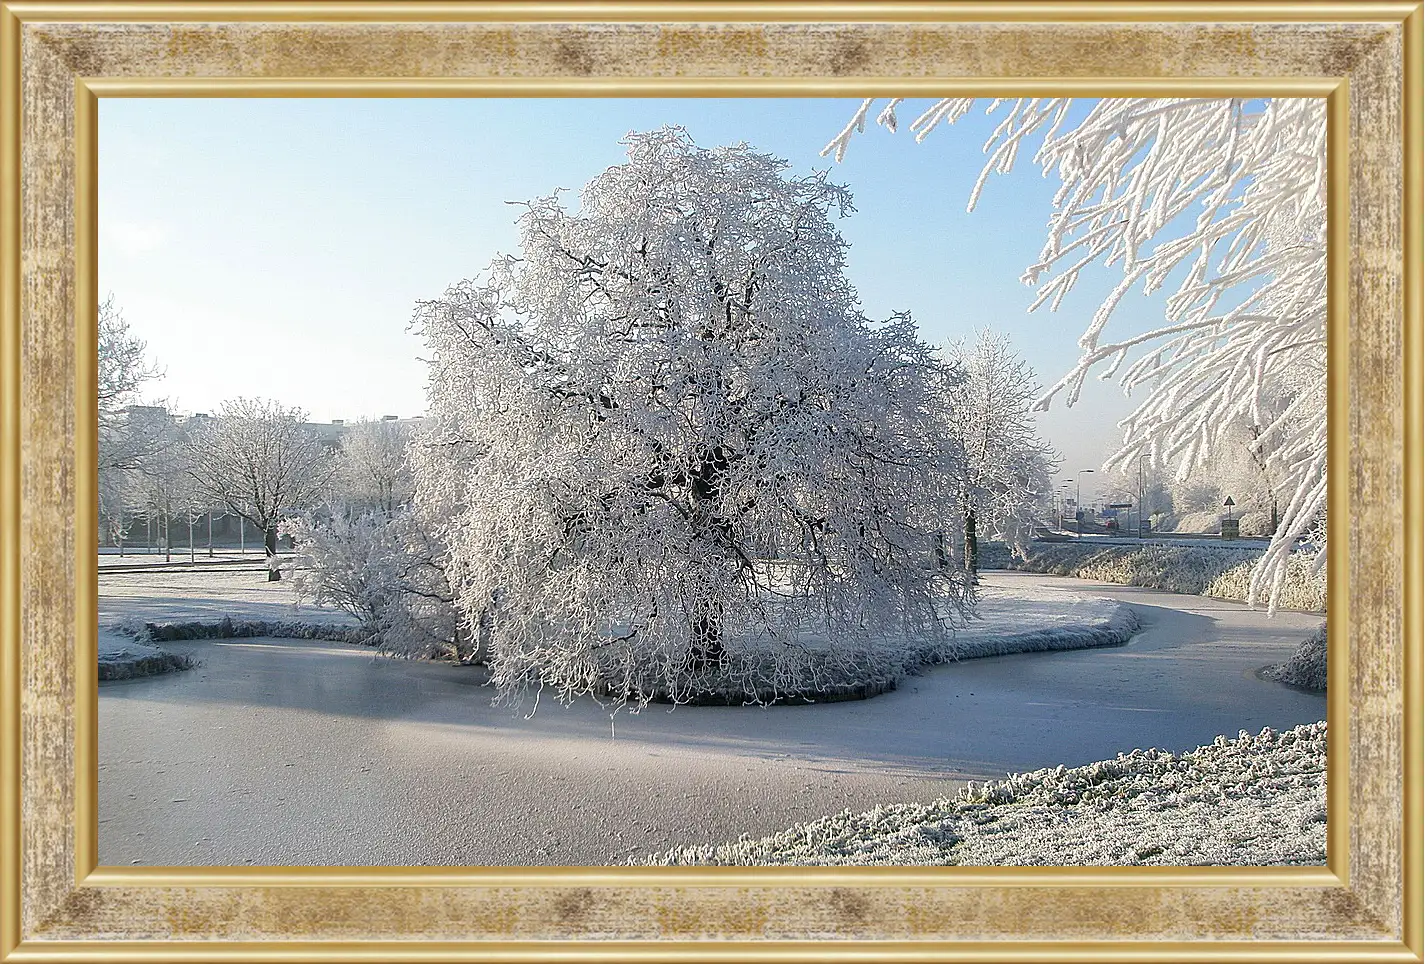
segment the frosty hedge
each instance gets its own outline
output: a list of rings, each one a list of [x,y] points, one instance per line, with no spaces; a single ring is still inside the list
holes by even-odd
[[[1248,602],[1252,573],[1262,554],[1262,549],[1185,546],[1081,545],[1074,543],[1035,543],[1020,554],[1000,545],[981,563],[988,568],[997,567],[1087,579]],[[1326,573],[1316,565],[1316,558],[1299,553],[1288,562],[1277,605],[1283,608],[1310,611],[1326,610]]]

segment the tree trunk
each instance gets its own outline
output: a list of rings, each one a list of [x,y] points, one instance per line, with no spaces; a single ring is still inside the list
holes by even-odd
[[[276,554],[277,550],[277,530],[276,525],[266,527],[264,547],[266,559],[268,566],[268,581],[280,581],[281,577],[277,564]]]
[[[695,671],[715,662],[721,662],[726,653],[722,640],[721,607],[717,602],[700,602],[695,604],[692,625],[691,668]]]
[[[965,522],[966,566],[972,577],[977,576],[978,554],[978,542],[976,526],[976,513],[972,507],[966,510]]]

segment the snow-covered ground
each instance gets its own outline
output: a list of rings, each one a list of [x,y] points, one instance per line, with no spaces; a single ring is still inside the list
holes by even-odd
[[[201,661],[194,671],[101,686],[99,705],[100,860],[104,864],[607,865],[688,845],[716,846],[746,834],[757,838],[835,813],[935,800],[976,783],[1056,765],[1082,766],[1145,746],[1183,751],[1240,729],[1285,728],[1325,718],[1325,697],[1260,679],[1257,669],[1287,659],[1320,618],[1294,613],[1267,614],[1219,600],[1021,573],[985,573],[984,585],[1030,599],[1043,587],[1123,602],[1142,620],[1142,630],[1123,646],[973,659],[926,669],[892,692],[861,702],[763,707],[650,707],[634,715],[581,699],[567,706],[546,700],[532,716],[493,704],[481,669],[374,657],[371,651],[337,643],[267,639],[203,640],[165,645]],[[241,591],[256,615],[289,618],[284,590],[257,581]],[[111,591],[107,574],[100,586],[110,616],[132,606],[152,613],[177,604],[174,599],[145,602]],[[211,598],[212,586],[194,583],[183,598]]]
[[[229,566],[241,564],[257,567],[263,566],[264,557],[261,547],[243,552],[229,548],[216,548],[210,557],[205,547],[199,546],[191,558],[188,548],[176,546],[169,555],[160,549],[127,548],[122,555],[114,547],[102,547],[98,554],[98,566],[103,570],[121,567],[138,567],[164,565],[182,566],[195,565],[210,565]]]
[[[263,570],[206,571],[202,569],[102,572],[100,579],[99,617],[101,655],[127,646],[132,659],[139,649],[128,634],[141,629],[144,624],[256,620],[319,624],[356,622],[347,613],[298,601],[288,582],[267,583]],[[1138,622],[1127,607],[1107,599],[1049,587],[1024,585],[1011,588],[988,585],[980,590],[978,613],[956,632],[955,649],[957,659],[1122,644],[1137,628]]]
[[[1139,627],[1138,619],[1127,606],[1106,598],[1066,589],[1028,583],[1006,585],[987,582],[980,587],[977,614],[956,634],[955,651],[961,659],[1027,652],[1074,649],[1118,644],[1126,641]]]
[[[263,570],[213,572],[180,568],[155,572],[104,572],[99,579],[99,625],[138,621],[159,623],[217,619],[355,622],[348,613],[299,601],[287,581],[267,582]],[[1085,637],[1090,645],[1102,634],[1116,635],[1119,643],[1134,626],[1131,615],[1122,604],[1080,591],[1026,583],[1009,586],[988,582],[981,587],[979,613],[956,633],[957,649],[962,657],[1077,646],[1035,645],[1049,642],[1051,636]]]
[[[1266,548],[1270,540],[1264,537],[1241,537],[1237,539],[1226,539],[1213,535],[1196,535],[1181,533],[1160,533],[1148,534],[1141,538],[1122,534],[1084,533],[1081,537],[1070,529],[1061,533],[1068,541],[1088,546],[1126,545],[1130,546],[1153,545],[1188,547],[1234,549],[1259,553]],[[1054,540],[1054,544],[1059,544],[1061,540]]]
[[[146,622],[161,623],[230,618],[321,622],[355,622],[348,614],[332,608],[315,606],[298,601],[288,581],[267,582],[265,569],[256,568],[240,571],[205,571],[201,568],[136,572],[102,572],[99,577],[98,615],[100,628],[111,627],[121,622]]]
[[[267,583],[265,569],[211,571],[203,567],[184,569],[175,562],[173,567],[155,571],[100,571],[98,583],[98,653],[101,679],[125,679],[138,676],[149,676],[185,668],[185,660],[171,656],[168,650],[134,639],[145,623],[165,623],[232,618],[289,620],[313,623],[354,622],[349,616],[336,610],[297,603],[288,583]],[[248,560],[260,563],[260,557],[249,555]],[[163,560],[159,554],[148,561]],[[124,556],[125,561],[142,557]],[[101,563],[110,557],[101,554]]]
[[[637,862],[649,864],[788,865],[1250,865],[1323,864],[1326,856],[1326,725],[1324,721],[1279,733],[1266,729],[1254,737],[1242,730],[1234,741],[1224,738],[1179,756],[1159,750],[1137,751],[1082,767],[1044,769],[973,787],[929,803],[889,806],[855,814],[849,811],[792,827],[778,834],[721,845],[678,848]]]

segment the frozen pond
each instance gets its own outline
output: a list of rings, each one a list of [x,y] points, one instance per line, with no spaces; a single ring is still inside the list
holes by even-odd
[[[546,701],[529,719],[492,705],[481,669],[373,658],[369,651],[309,641],[249,639],[166,645],[203,661],[198,670],[101,686],[99,706],[100,863],[105,864],[290,864],[603,865],[681,844],[714,843],[767,833],[842,809],[929,800],[964,784],[1049,765],[1080,765],[1138,747],[1189,748],[1241,729],[1282,728],[1325,718],[1325,699],[1255,678],[1258,667],[1286,659],[1321,617],[1253,611],[1235,603],[1030,574],[989,573],[988,585],[1076,587],[1132,605],[1144,628],[1126,647],[994,657],[936,668],[891,693],[863,702],[773,708],[661,707],[616,716],[586,700],[567,707]]]

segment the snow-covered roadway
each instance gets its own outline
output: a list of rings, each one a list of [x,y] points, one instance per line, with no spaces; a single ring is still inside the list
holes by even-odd
[[[100,861],[104,864],[609,864],[675,846],[764,835],[842,809],[931,800],[964,784],[1056,764],[1081,765],[1141,746],[1183,750],[1244,729],[1284,728],[1325,718],[1325,698],[1257,679],[1257,668],[1285,660],[1321,617],[1287,612],[1271,618],[1236,603],[1033,574],[988,573],[985,583],[1010,589],[1046,586],[1082,589],[1132,605],[1144,628],[1126,647],[992,657],[936,668],[888,694],[863,702],[773,708],[659,707],[615,717],[586,700],[567,708],[547,702],[529,719],[490,705],[481,670],[377,658],[342,644],[253,639],[165,645],[203,661],[197,670],[101,687],[99,706]]]

